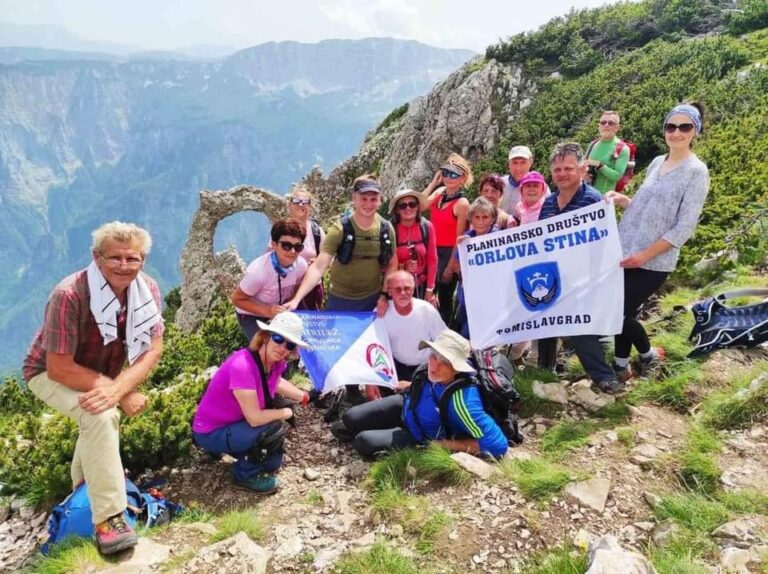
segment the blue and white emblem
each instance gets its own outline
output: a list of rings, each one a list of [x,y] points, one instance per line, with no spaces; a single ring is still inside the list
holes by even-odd
[[[559,297],[561,292],[561,282],[557,262],[546,262],[527,266],[515,271],[516,282],[520,299],[525,308],[531,311],[544,311],[553,305]]]

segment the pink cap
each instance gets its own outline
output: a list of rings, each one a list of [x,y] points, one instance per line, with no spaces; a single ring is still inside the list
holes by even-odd
[[[527,183],[539,183],[543,185],[541,186],[546,186],[546,182],[542,174],[536,171],[531,171],[522,177],[519,183],[520,188]]]

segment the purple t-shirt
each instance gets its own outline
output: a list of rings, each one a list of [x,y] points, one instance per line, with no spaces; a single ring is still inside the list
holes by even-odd
[[[192,430],[199,433],[208,433],[224,426],[246,420],[233,391],[238,389],[255,390],[257,394],[259,407],[264,410],[265,404],[259,369],[248,348],[243,348],[230,355],[219,368],[210,381],[194,415]],[[273,365],[272,369],[268,376],[268,389],[271,397],[274,397],[280,378],[287,365],[284,360]]]

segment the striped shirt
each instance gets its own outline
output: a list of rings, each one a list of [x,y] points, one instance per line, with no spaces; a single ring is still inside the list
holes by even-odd
[[[90,292],[88,287],[87,274],[85,269],[68,276],[53,289],[46,305],[43,326],[37,333],[24,360],[23,376],[26,381],[47,370],[46,362],[47,352],[58,354],[72,355],[77,364],[113,378],[119,374],[126,361],[125,337],[127,312],[118,313],[118,337],[108,345],[104,345],[103,339],[90,309]],[[159,287],[150,277],[141,273],[152,294],[159,310],[162,303]],[[151,328],[151,338],[162,336],[165,328],[161,320]]]
[[[558,200],[561,191],[557,190],[546,198],[541,208],[539,215],[539,221],[558,215],[576,210],[598,202],[603,200],[603,196],[594,188],[583,182],[569,203],[563,209],[559,209]]]

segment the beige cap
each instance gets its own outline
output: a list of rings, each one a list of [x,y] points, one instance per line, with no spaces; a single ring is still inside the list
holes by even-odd
[[[470,353],[470,345],[468,341],[460,335],[452,330],[446,329],[432,342],[424,340],[420,341],[419,345],[419,349],[432,348],[443,357],[449,361],[455,371],[468,373],[473,373],[476,371],[467,363]]]
[[[523,158],[531,160],[533,159],[533,155],[529,147],[523,145],[519,145],[511,148],[508,155],[508,159],[519,158]]]
[[[303,332],[303,320],[295,313],[286,311],[278,314],[268,324],[257,320],[257,324],[260,329],[281,335],[286,339],[303,348],[308,348],[311,346],[301,339]]]

